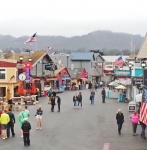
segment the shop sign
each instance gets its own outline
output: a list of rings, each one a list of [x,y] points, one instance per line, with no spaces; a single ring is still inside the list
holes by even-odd
[[[24,64],[17,64],[17,69],[22,69],[26,66]]]
[[[131,76],[130,70],[114,70],[114,75],[117,76]]]
[[[45,65],[45,70],[53,70],[53,64],[49,65]]]
[[[132,83],[133,85],[137,85],[138,86],[143,85],[143,77],[132,77]]]

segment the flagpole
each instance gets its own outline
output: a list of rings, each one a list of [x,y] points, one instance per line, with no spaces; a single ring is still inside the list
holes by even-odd
[[[36,52],[37,50],[37,37],[36,39]]]

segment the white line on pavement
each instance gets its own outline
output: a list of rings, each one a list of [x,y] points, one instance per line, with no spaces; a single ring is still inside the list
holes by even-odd
[[[109,150],[110,143],[104,143],[103,150]]]

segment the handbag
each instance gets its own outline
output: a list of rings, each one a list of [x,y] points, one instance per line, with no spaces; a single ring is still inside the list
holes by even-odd
[[[92,96],[91,95],[89,100],[92,100]]]

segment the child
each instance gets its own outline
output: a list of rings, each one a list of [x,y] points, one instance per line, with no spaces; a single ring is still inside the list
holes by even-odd
[[[29,119],[25,118],[24,117],[24,121],[21,127],[21,128],[23,132],[23,134],[24,146],[28,146],[26,145],[30,146],[30,140],[29,136],[30,136],[29,132],[31,128],[31,126],[29,122],[27,120]]]
[[[42,123],[42,119],[43,111],[41,106],[40,104],[37,110],[35,115],[36,117],[37,125],[36,123],[37,129],[38,130],[39,125],[41,130]]]

